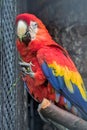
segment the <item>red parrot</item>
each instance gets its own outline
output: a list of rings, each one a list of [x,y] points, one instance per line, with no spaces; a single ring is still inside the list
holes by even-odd
[[[16,18],[16,22],[17,28],[16,26],[17,39],[16,43],[19,54],[20,54],[21,60],[20,64],[22,68],[22,72],[24,73],[24,77],[23,79],[27,87],[29,92],[34,98],[36,101],[40,102],[45,98],[49,99],[57,105],[81,117],[86,120],[87,120],[87,95],[85,87],[82,78],[73,62],[70,57],[68,53],[65,49],[55,42],[49,34],[46,28],[40,19],[35,16],[36,15],[30,14],[25,13],[23,14],[19,14]]]

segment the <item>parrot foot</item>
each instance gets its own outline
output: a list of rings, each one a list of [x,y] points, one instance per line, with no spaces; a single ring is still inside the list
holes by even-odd
[[[32,66],[36,66],[31,63],[33,62],[26,63],[28,62],[19,62],[19,64],[21,67],[21,69],[24,75],[28,75],[33,78],[34,78],[35,74],[32,69]]]

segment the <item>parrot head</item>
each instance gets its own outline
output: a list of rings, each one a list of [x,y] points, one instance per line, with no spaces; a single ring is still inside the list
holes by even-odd
[[[40,19],[35,16],[36,15],[30,14],[25,13],[23,14],[19,14],[16,18],[16,23],[17,27],[16,28],[16,32],[18,40],[26,45],[28,45],[31,41],[36,40],[42,40],[48,37],[49,40],[50,36],[46,28]]]

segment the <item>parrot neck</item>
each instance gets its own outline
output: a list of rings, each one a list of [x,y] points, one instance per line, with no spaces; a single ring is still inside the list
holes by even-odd
[[[48,31],[44,30],[46,31],[39,31],[37,35],[36,34],[36,38],[29,43],[29,47],[30,51],[37,51],[45,46],[54,45],[56,44],[53,40],[51,36],[49,35]]]

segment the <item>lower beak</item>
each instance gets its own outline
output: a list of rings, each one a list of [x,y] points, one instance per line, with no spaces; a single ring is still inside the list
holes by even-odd
[[[22,38],[22,42],[27,45],[30,43],[31,39],[31,37],[29,33],[27,36],[27,34],[23,37]]]
[[[30,36],[29,32],[25,32],[27,33],[22,37],[18,37],[20,41],[21,42],[23,42],[27,47],[28,45],[29,44],[31,40],[31,36]]]

